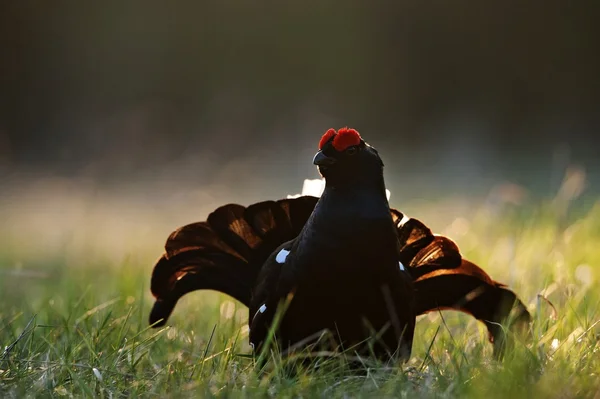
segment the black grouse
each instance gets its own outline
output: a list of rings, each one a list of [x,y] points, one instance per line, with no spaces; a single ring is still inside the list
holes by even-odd
[[[410,355],[416,315],[440,309],[454,309],[469,313],[485,324],[496,355],[500,355],[505,341],[503,323],[521,327],[529,322],[530,316],[526,308],[513,292],[489,277],[482,269],[463,259],[455,243],[446,237],[435,235],[419,221],[388,207],[383,176],[383,163],[376,149],[365,142],[356,130],[345,128],[336,131],[330,128],[323,136],[313,162],[327,182],[321,198],[306,196],[295,199],[262,202],[246,207],[234,204],[222,206],[209,215],[206,221],[184,226],[171,234],[165,246],[165,253],[155,265],[151,282],[151,290],[156,299],[149,321],[155,326],[164,325],[179,298],[190,291],[201,289],[217,290],[232,296],[249,307],[250,341],[255,350],[260,350],[280,308],[284,312],[276,326],[276,337],[282,349],[300,347],[314,341],[324,331],[329,330],[335,345],[341,349],[352,347],[363,353],[367,350],[382,358],[394,354],[405,360]]]

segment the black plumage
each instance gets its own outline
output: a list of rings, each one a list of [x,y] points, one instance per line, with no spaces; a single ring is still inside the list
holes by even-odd
[[[408,218],[388,205],[383,177],[383,164],[376,150],[364,142],[355,130],[345,128],[337,132],[330,130],[323,136],[315,161],[326,180],[326,188],[320,199],[308,197],[263,202],[246,207],[232,204],[223,206],[209,215],[207,221],[184,226],[171,234],[165,246],[166,252],[158,261],[153,271],[151,289],[157,299],[150,316],[150,324],[163,325],[181,296],[196,289],[213,289],[229,294],[249,307],[250,341],[257,350],[262,345],[282,301],[290,300],[275,333],[283,350],[307,342],[325,329],[332,333],[333,345],[345,348],[356,345],[359,351],[373,350],[379,358],[395,354],[406,360],[410,353],[416,316],[433,310],[451,308],[469,313],[486,324],[498,355],[505,340],[504,330],[499,326],[514,308],[518,325],[526,324],[530,317],[522,302],[502,284],[496,282],[477,266],[463,259],[456,245],[448,238],[434,235],[418,220]],[[377,335],[376,340],[360,346]]]

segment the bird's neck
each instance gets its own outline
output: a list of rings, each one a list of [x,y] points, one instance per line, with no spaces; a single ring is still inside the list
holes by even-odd
[[[358,239],[362,236],[366,236],[381,231],[388,233],[393,225],[388,202],[386,196],[384,184],[372,184],[349,187],[326,187],[302,233],[309,238],[315,231],[319,233],[319,237],[326,235],[332,239],[338,238],[343,239],[349,238]]]
[[[326,180],[325,188],[318,205],[328,211],[323,213],[341,214],[346,217],[350,215],[362,216],[372,218],[379,216],[382,217],[391,218],[386,193],[385,184],[382,175],[369,176],[357,176],[356,180],[349,184],[343,184],[339,185],[333,184]]]
[[[317,216],[323,215],[326,216],[350,217],[354,223],[363,218],[369,219],[378,218],[391,218],[390,214],[389,205],[386,197],[385,188],[374,187],[350,188],[326,187],[319,201],[318,207],[316,210]]]
[[[391,262],[397,257],[398,249],[398,241],[385,192],[385,188],[379,189],[367,188],[360,189],[325,189],[314,210],[295,242],[294,255],[294,261],[304,265],[310,264],[317,269],[322,266],[323,254],[337,254],[335,258],[341,261],[351,259],[386,259]]]

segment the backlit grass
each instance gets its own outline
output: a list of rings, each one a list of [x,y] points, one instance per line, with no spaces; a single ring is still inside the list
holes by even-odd
[[[156,240],[129,236],[130,251],[103,254],[96,245],[101,236],[77,237],[77,228],[43,251],[33,242],[25,242],[22,235],[4,233],[0,255],[0,397],[53,396],[127,397],[131,396],[324,397],[485,397],[489,398],[600,397],[600,296],[598,289],[600,254],[600,204],[570,210],[568,200],[560,199],[517,205],[479,202],[457,217],[448,211],[443,219],[437,217],[444,204],[429,203],[399,208],[459,242],[464,256],[484,267],[494,279],[507,283],[528,306],[535,320],[530,341],[519,340],[501,363],[494,360],[484,327],[468,316],[448,311],[419,317],[411,361],[403,365],[366,362],[364,372],[351,372],[345,367],[344,358],[325,359],[293,376],[285,372],[287,360],[273,354],[262,373],[255,367],[247,339],[247,309],[227,296],[213,292],[195,292],[183,298],[166,327],[152,330],[146,323],[152,299],[148,289],[152,263],[169,231],[157,227]]]

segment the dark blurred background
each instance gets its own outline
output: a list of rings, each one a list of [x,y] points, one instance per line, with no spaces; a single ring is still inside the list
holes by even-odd
[[[388,184],[396,199],[466,191],[485,191],[500,181],[511,181],[541,193],[556,191],[568,166],[576,163],[587,170],[588,190],[598,190],[600,163],[596,147],[600,124],[600,29],[593,1],[387,1],[303,1],[81,2],[3,1],[0,6],[0,177],[6,186],[40,177],[82,178],[100,187],[123,184],[155,187],[158,181],[170,186],[222,189],[231,197],[274,198],[300,189],[303,178],[318,176],[311,162],[320,135],[329,127],[354,126],[384,156]]]

